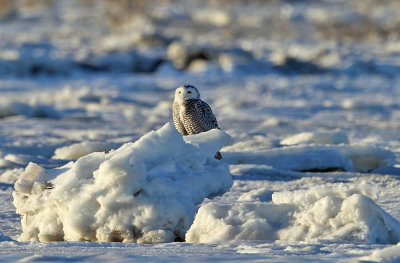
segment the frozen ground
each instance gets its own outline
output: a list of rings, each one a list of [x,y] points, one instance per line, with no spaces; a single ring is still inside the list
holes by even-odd
[[[142,1],[20,1],[4,1],[0,9],[0,232],[0,261],[46,262],[90,262],[111,260],[117,262],[203,261],[272,262],[398,262],[400,258],[400,105],[400,7],[396,1],[283,1],[168,1],[156,4]],[[211,105],[221,127],[232,138],[228,143],[222,134],[208,134],[188,140],[188,146],[164,124],[170,121],[174,89],[183,83],[198,86],[203,99]],[[206,158],[222,144],[222,163]],[[161,136],[150,145],[137,140],[144,135],[153,139],[153,129]],[[229,191],[230,179],[227,167],[234,181]],[[60,242],[36,242],[38,241],[67,240]]]

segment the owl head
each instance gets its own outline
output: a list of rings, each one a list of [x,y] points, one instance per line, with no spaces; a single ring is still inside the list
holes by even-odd
[[[191,85],[185,85],[178,87],[175,92],[175,100],[177,101],[181,101],[195,99],[200,99],[200,94],[196,87],[195,87]]]

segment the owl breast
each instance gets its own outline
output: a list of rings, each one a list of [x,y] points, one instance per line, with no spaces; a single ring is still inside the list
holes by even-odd
[[[188,134],[196,134],[207,131],[214,128],[219,128],[215,117],[209,105],[201,100],[187,100],[182,103],[180,110],[180,115],[182,123]]]
[[[191,134],[195,134],[206,131],[202,126],[201,121],[201,117],[197,111],[195,105],[196,104],[189,101],[185,101],[182,106],[180,111],[181,119],[186,130],[189,135]]]

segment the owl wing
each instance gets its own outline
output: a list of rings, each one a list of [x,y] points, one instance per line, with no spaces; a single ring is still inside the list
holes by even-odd
[[[200,126],[204,129],[201,132],[207,131],[211,129],[218,128],[218,124],[215,116],[212,111],[211,107],[208,104],[201,100],[197,100],[194,106],[196,107],[198,119],[197,117],[196,120],[198,122],[198,126]]]
[[[180,111],[179,104],[175,102],[174,101],[172,108],[173,121],[176,128],[182,135],[188,135],[188,133],[185,128],[183,123],[182,122],[180,118]]]

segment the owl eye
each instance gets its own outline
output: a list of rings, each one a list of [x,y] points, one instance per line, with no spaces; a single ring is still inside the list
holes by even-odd
[[[181,93],[181,91],[177,92],[180,93]]]

